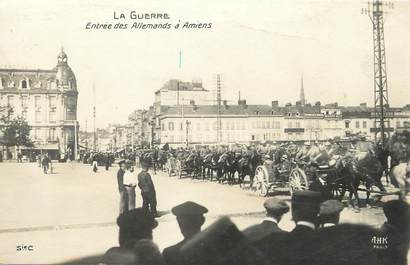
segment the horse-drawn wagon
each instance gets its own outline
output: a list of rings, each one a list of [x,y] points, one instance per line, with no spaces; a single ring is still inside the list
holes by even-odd
[[[306,190],[309,188],[309,184],[308,179],[303,169],[299,168],[299,165],[292,166],[292,164],[289,160],[284,162],[276,165],[272,163],[257,166],[253,183],[253,187],[256,189],[257,193],[261,196],[267,196],[269,192],[279,188],[289,188],[291,193],[295,190]]]

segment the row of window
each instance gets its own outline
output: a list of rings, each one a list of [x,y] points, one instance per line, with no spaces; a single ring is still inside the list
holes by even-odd
[[[57,97],[55,96],[49,96],[48,99],[49,107],[52,108],[56,108],[57,106]],[[29,97],[28,95],[24,95],[20,97],[21,101],[21,106],[23,107],[27,107],[29,102]],[[42,101],[42,97],[40,96],[35,96],[34,99],[34,105],[36,108],[40,108],[41,106]],[[10,95],[8,96],[7,97],[7,105],[10,106],[14,106],[15,97],[14,95]]]
[[[355,128],[357,129],[361,128],[366,129],[368,125],[367,126],[367,121],[362,121],[362,127],[360,127],[360,121],[355,121]],[[345,127],[346,129],[350,128],[350,121],[348,120],[346,121],[345,122]]]
[[[43,84],[46,84],[46,88],[48,89],[55,88],[55,86],[64,85],[68,85],[71,89],[75,84],[74,80],[70,80],[67,84],[60,83],[59,80],[55,80],[56,82],[47,81],[46,83],[41,81],[35,81],[33,84],[33,81],[29,79],[24,79],[19,81],[19,83],[17,87],[20,89],[25,89],[25,90],[33,88],[38,89],[42,88]],[[8,82],[0,78],[0,88],[15,88],[17,83],[13,80],[12,80]]]
[[[238,121],[222,121],[222,130],[245,130],[249,129],[248,126],[247,121],[243,120],[243,121],[236,120]],[[198,131],[203,130],[207,131],[213,129],[211,130],[216,130],[218,126],[216,121],[211,122],[206,122],[202,123],[198,122],[188,122],[188,127],[189,129]],[[261,120],[257,121],[252,121],[251,126],[252,129],[280,129],[281,125],[279,121],[264,121]],[[164,123],[164,121],[161,125],[161,130],[164,131],[168,130],[171,131],[176,130],[175,122],[170,122]],[[182,130],[186,129],[186,122],[178,122],[177,125],[178,130]],[[298,121],[295,125],[300,127],[300,123]],[[292,126],[292,123],[289,124]]]
[[[34,128],[32,131],[33,136],[34,140],[45,139],[46,139],[49,141],[55,141],[59,138],[57,138],[56,128],[52,128],[44,129]]]
[[[270,121],[257,120],[259,121],[252,121],[250,125],[251,129],[281,129],[281,122],[272,120]],[[188,129],[193,130],[199,131],[203,130],[207,131],[212,130],[217,130],[217,120],[212,122],[206,122],[202,123],[198,122],[188,122]],[[222,130],[247,130],[248,128],[246,121],[222,121]],[[313,121],[308,120],[303,124],[299,121],[288,121],[287,128],[305,128],[309,129],[316,128],[320,128],[319,120]],[[171,122],[163,123],[161,125],[161,130],[164,131],[168,130],[169,131],[179,130],[181,131],[186,129],[186,122],[176,122],[178,123]],[[345,128],[368,129],[368,121],[354,121],[354,128],[350,120],[345,120]],[[331,121],[327,120],[327,127],[338,128],[338,121]],[[401,127],[401,121],[396,121],[396,127]]]

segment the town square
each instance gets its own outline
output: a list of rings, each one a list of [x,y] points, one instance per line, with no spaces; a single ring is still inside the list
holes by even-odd
[[[410,103],[409,99],[410,69],[409,1],[372,0],[367,3],[352,1],[236,1],[199,0],[157,1],[49,1],[4,0],[0,5],[0,209],[0,264],[34,264],[245,265],[407,265],[409,260],[410,232]]]

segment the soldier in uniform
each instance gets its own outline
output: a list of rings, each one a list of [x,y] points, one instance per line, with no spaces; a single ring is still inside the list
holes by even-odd
[[[184,261],[181,260],[180,250],[181,246],[195,235],[201,231],[201,228],[205,221],[204,214],[208,212],[207,208],[194,202],[189,201],[172,208],[171,212],[176,216],[179,227],[184,238],[185,239],[175,245],[165,248],[163,252],[163,256],[167,264],[184,264]]]
[[[150,212],[156,217],[158,217],[158,215],[156,207],[157,206],[156,193],[155,189],[154,184],[150,175],[148,172],[148,167],[149,167],[148,163],[144,160],[141,165],[142,166],[142,170],[138,175],[138,185],[141,190],[141,194],[143,201],[143,209]]]
[[[323,228],[328,227],[330,227],[339,224],[340,214],[344,208],[344,205],[340,202],[336,200],[328,200],[320,204],[319,221],[319,227]]]

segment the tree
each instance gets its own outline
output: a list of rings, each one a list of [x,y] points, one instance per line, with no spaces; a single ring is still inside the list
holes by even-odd
[[[34,145],[32,141],[29,136],[30,134],[31,128],[25,119],[21,117],[17,117],[9,120],[3,124],[2,133],[3,131],[3,138],[4,144],[8,147],[14,146],[18,146],[33,147]]]

